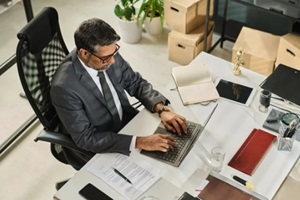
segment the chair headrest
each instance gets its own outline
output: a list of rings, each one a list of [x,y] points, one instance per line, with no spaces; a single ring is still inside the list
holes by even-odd
[[[30,53],[34,54],[42,51],[45,46],[47,46],[59,29],[58,15],[57,10],[51,7],[46,7],[34,17],[17,35],[17,36],[20,40],[24,40],[28,42],[29,48]]]

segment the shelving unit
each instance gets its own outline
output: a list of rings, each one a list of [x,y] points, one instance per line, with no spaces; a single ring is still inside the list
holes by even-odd
[[[285,15],[281,13],[272,11],[273,10],[268,10],[264,8],[258,6],[253,3],[248,2],[243,0],[225,0],[224,8],[223,12],[221,30],[221,35],[219,39],[214,43],[210,49],[207,49],[206,45],[206,42],[204,42],[204,51],[209,52],[211,52],[219,43],[221,48],[223,48],[224,41],[228,40],[234,42],[235,40],[235,38],[231,38],[225,35],[226,31],[226,27],[233,21],[231,20],[227,21],[227,17],[228,5],[230,1],[235,2],[242,5],[250,7],[255,7],[255,8],[263,11],[266,12],[274,13],[275,15],[279,15],[284,17],[292,21],[296,25],[300,23],[300,19],[297,19],[290,16]],[[207,13],[206,18],[206,27],[204,37],[204,41],[208,40],[207,39],[208,29],[208,23],[210,19],[209,15]],[[211,9],[210,8],[210,0],[206,0],[208,1],[207,6],[207,10]]]

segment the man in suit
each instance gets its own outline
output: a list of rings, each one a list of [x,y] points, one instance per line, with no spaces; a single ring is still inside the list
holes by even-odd
[[[125,91],[130,95],[135,97],[150,111],[154,113],[159,113],[162,122],[168,130],[181,134],[187,134],[187,127],[185,118],[173,112],[166,106],[169,102],[164,96],[157,91],[153,89],[151,84],[146,81],[139,73],[133,71],[131,67],[122,57],[118,52],[120,47],[117,43],[121,38],[110,25],[100,19],[95,18],[82,22],[74,34],[76,49],[70,53],[57,70],[53,78],[51,88],[51,98],[60,119],[64,128],[63,132],[70,135],[78,147],[94,153],[109,152],[119,152],[127,155],[136,148],[152,151],[161,151],[166,152],[175,145],[174,139],[170,136],[159,134],[150,134],[145,137],[125,135],[118,132],[139,112],[131,106],[126,95]],[[69,149],[63,149],[67,161],[76,169],[80,169],[91,157]]]

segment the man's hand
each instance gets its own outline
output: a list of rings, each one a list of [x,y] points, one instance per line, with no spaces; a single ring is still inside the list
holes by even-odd
[[[136,142],[136,148],[137,148],[149,151],[159,151],[166,152],[170,149],[171,149],[175,146],[175,142],[172,136],[168,135],[161,134],[157,133],[149,136],[143,137],[137,137]]]
[[[162,122],[167,129],[168,130],[172,132],[179,134],[177,135],[187,134],[187,125],[186,120],[184,117],[177,114],[173,112],[169,111],[167,112],[162,112],[160,116]]]

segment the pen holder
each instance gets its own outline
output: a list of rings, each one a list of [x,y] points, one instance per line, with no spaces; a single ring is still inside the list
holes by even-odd
[[[279,124],[281,124],[279,129],[279,133],[277,137],[277,149],[281,151],[291,151],[293,146],[294,140],[294,138],[292,137],[285,137],[284,134],[286,131],[286,130],[288,127],[282,123]]]
[[[293,146],[294,139],[293,138],[283,137],[280,135],[279,134],[277,138],[278,142],[277,149],[281,151],[291,151]]]

